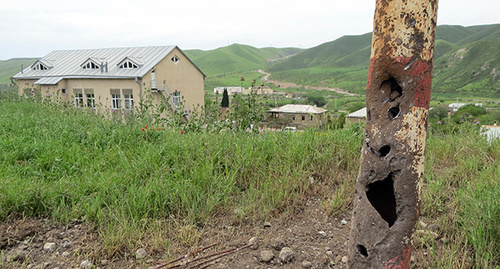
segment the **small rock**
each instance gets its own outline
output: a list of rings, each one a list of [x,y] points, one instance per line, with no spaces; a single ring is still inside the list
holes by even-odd
[[[253,238],[249,239],[248,244],[249,244],[251,249],[255,250],[258,249],[258,241],[257,237],[251,237]]]
[[[437,233],[439,230],[439,226],[436,224],[431,224],[427,227],[427,231],[428,230],[432,232]]]
[[[147,256],[147,253],[145,249],[141,248],[137,250],[135,254],[136,255],[136,259],[139,260],[141,260]]]
[[[80,263],[80,268],[92,268],[93,266],[92,262],[89,261],[89,260],[85,260]]]
[[[302,267],[305,268],[312,268],[313,264],[310,262],[306,260],[302,262]]]
[[[343,263],[347,263],[348,259],[348,257],[347,256],[343,256],[341,260]]]
[[[287,247],[284,247],[280,252],[279,257],[282,262],[287,263],[292,261],[294,257],[294,253],[291,248]]]
[[[64,241],[63,245],[61,246],[64,248],[66,248],[72,245],[73,242],[71,241]]]
[[[284,247],[286,246],[286,243],[284,239],[280,237],[276,238],[275,238],[271,245],[275,250],[279,251]]]
[[[426,237],[428,236],[435,240],[440,236],[436,233],[432,231],[422,230],[417,230],[416,233],[417,236],[422,237]]]
[[[50,266],[51,264],[51,262],[46,262],[43,264],[43,268],[46,268]]]
[[[61,254],[63,257],[66,257],[70,255],[70,253],[66,251]]]
[[[326,251],[326,255],[329,256],[333,256],[333,252],[330,250],[328,251]]]
[[[54,243],[45,243],[43,249],[43,250],[52,252],[53,251],[55,250],[56,246],[56,244]]]
[[[272,251],[266,250],[262,250],[260,254],[260,261],[268,263],[269,262],[274,258],[274,255]]]
[[[420,219],[419,224],[423,229],[427,228],[428,225],[424,222],[421,220]]]
[[[107,266],[109,263],[109,261],[107,260],[101,260],[100,262],[101,266]]]
[[[342,219],[341,224],[344,225],[348,224],[348,222],[344,219]]]
[[[271,223],[267,221],[265,222],[264,223],[264,228],[268,228],[271,227]]]

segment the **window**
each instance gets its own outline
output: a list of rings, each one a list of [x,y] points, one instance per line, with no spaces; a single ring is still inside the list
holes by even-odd
[[[132,89],[123,89],[124,101],[124,109],[127,110],[133,110],[134,108],[133,92]]]
[[[134,69],[138,68],[138,65],[128,60],[125,61],[117,67],[119,67],[121,69]]]
[[[305,119],[305,115],[302,115],[301,117],[304,122]]]
[[[121,99],[120,94],[114,94],[110,95],[112,96],[112,108],[115,109],[120,109],[121,107]]]
[[[182,99],[182,97],[180,92],[179,91],[175,91],[173,94],[173,96],[172,101],[175,107],[178,107],[180,103],[181,105]]]
[[[32,70],[48,70],[48,67],[43,64],[39,62],[36,63],[36,64],[32,66]]]
[[[310,117],[310,121],[313,121],[313,115],[308,116]]]
[[[74,99],[75,107],[79,108],[83,107],[84,102],[83,101],[83,95],[80,91],[80,93],[75,93],[74,95]]]
[[[67,93],[66,89],[64,87],[62,90],[61,88],[61,93],[64,95],[68,94]]]
[[[292,115],[292,120],[295,121],[295,115]]]
[[[100,69],[100,66],[96,63],[93,61],[89,59],[90,60],[87,60],[82,66],[81,65],[82,69]]]
[[[171,58],[172,62],[174,62],[176,65],[180,60],[176,55]]]
[[[94,90],[92,89],[85,89],[84,92],[85,92],[86,102],[86,106],[91,108],[95,108],[95,101]]]

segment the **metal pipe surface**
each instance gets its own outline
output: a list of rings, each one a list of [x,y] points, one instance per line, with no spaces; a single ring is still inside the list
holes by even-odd
[[[372,46],[366,94],[367,112],[367,121],[361,159],[361,166],[356,185],[352,224],[348,249],[348,268],[409,268],[412,238],[419,216],[420,199],[424,168],[424,156],[432,76],[434,45],[438,0],[377,0],[372,41]]]

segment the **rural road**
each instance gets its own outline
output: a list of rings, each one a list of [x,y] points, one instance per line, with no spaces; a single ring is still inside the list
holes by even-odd
[[[293,87],[291,88],[305,87],[306,89],[323,90],[327,90],[332,91],[350,96],[357,96],[357,94],[351,93],[350,93],[339,88],[332,88],[316,86],[312,86],[308,85],[304,86],[302,85],[298,85],[294,83],[286,82],[281,82],[273,80],[270,80],[269,77],[272,74],[265,72],[265,71],[261,69],[257,71],[265,76],[262,77],[262,81],[269,83],[273,83],[276,85],[280,84],[281,88],[288,88]]]

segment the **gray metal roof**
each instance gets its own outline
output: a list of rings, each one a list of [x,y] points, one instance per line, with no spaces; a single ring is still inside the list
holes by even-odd
[[[48,85],[55,85],[63,79],[63,77],[44,77],[39,79],[33,84]]]
[[[366,118],[367,112],[367,108],[365,107],[361,109],[351,113],[346,117],[353,118]]]
[[[276,108],[267,111],[269,112],[282,113],[308,113],[317,114],[327,112],[328,110],[314,106],[308,105],[291,104],[287,104],[287,105]]]
[[[177,46],[153,46],[149,47],[112,48],[102,49],[66,50],[57,50],[50,53],[22,71],[13,76],[14,79],[36,79],[52,77],[56,78],[127,78],[142,77],[173,50]],[[135,69],[124,69],[118,68],[118,64],[122,62],[126,58],[138,63],[139,67]],[[107,69],[102,67],[99,69],[83,69],[81,65],[90,59],[99,65],[107,63]],[[33,70],[31,67],[40,62],[46,66],[49,70]],[[42,81],[44,82],[53,83],[53,80]]]

